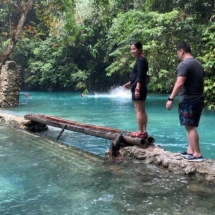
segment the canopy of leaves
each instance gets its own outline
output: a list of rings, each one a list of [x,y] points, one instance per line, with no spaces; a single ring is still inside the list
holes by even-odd
[[[170,93],[176,78],[176,69],[178,62],[175,47],[178,42],[185,41],[191,44],[193,54],[203,65],[205,69],[205,87],[206,103],[209,108],[213,108],[215,101],[215,33],[215,24],[214,1],[191,0],[187,1],[177,0],[89,0],[83,1],[75,0],[35,0],[24,26],[22,36],[10,58],[22,66],[22,89],[65,90],[106,90],[114,85],[120,85],[127,82],[134,60],[130,57],[129,46],[132,41],[137,40],[143,43],[144,52],[149,62],[151,81],[148,89],[152,92]],[[5,0],[0,2],[0,53],[7,46],[13,30],[20,16],[19,7],[24,0],[12,1]]]

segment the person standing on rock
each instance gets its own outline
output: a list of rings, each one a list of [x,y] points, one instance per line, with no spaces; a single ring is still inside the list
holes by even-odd
[[[130,46],[130,51],[133,57],[136,58],[136,63],[135,63],[130,76],[130,81],[124,85],[124,88],[127,89],[131,88],[132,96],[132,100],[133,100],[136,113],[136,117],[138,125],[138,131],[130,133],[133,138],[134,137],[143,138],[147,138],[148,134],[146,130],[147,124],[147,119],[148,121],[147,114],[145,108],[145,102],[147,95],[147,86],[148,78],[147,74],[148,68],[148,63],[146,58],[142,52],[142,43],[140,42],[133,42]]]
[[[179,94],[180,99],[179,108],[178,106],[180,124],[186,127],[188,142],[188,147],[187,151],[180,153],[187,161],[203,161],[205,158],[201,155],[199,143],[199,136],[196,127],[198,127],[202,111],[204,104],[204,70],[202,66],[199,61],[194,58],[191,53],[191,49],[188,43],[180,43],[177,47],[177,55],[181,62],[179,64],[177,70],[177,79],[171,94],[166,104],[166,108],[171,111],[174,98]]]

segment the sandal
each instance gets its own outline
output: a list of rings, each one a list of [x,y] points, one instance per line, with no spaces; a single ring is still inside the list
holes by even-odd
[[[137,131],[135,132],[131,132],[130,135],[132,137],[137,137],[142,134],[140,133],[142,132]]]
[[[143,139],[146,139],[148,137],[148,133],[146,132],[145,132],[141,134]]]
[[[148,133],[146,132],[142,133],[138,131],[137,132],[133,132],[129,135],[132,137],[136,137],[144,139],[148,137]]]

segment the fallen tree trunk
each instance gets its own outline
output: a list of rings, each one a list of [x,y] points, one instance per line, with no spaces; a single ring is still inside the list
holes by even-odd
[[[138,138],[134,138],[130,136],[130,132],[126,131],[119,130],[117,129],[99,126],[80,123],[55,117],[37,114],[28,114],[30,115],[25,115],[24,118],[35,122],[60,128],[85,134],[89,135],[103,138],[111,140],[115,140],[120,133],[123,132],[123,138],[126,144],[135,145],[145,148],[148,145],[152,145],[155,141],[154,137],[149,137],[145,139]]]

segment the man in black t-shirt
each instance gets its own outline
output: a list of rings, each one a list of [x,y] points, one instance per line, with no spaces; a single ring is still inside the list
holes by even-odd
[[[199,122],[204,103],[203,104],[204,96],[203,94],[204,90],[204,80],[203,73],[204,75],[204,70],[200,62],[195,59],[192,55],[190,46],[186,43],[180,43],[177,47],[177,54],[181,62],[178,66],[177,71],[177,79],[171,94],[166,104],[166,108],[171,111],[173,100],[179,92],[180,99],[179,108],[178,107],[179,113],[179,117],[181,125],[184,125],[187,131],[188,144],[188,148],[186,152],[181,152],[181,154],[186,160],[191,161],[203,161],[204,159],[201,154],[199,144],[199,137],[197,132],[196,127],[198,127]]]

